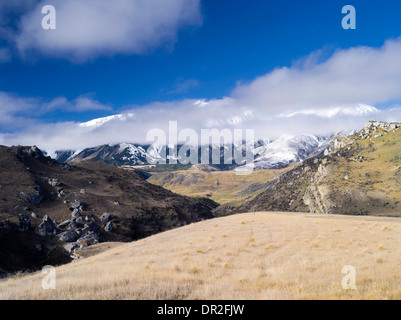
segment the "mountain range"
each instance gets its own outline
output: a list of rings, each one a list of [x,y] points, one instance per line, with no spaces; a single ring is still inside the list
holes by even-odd
[[[339,134],[344,136],[352,134],[361,128],[357,126],[346,131],[323,134],[314,134],[312,127],[309,134],[305,133],[292,135],[279,135],[273,138],[263,137],[247,142],[254,145],[254,164],[256,169],[267,169],[284,167],[292,163],[300,162],[312,155],[317,154],[326,148],[332,137]],[[156,159],[155,154],[148,152],[149,145],[122,141],[118,143],[104,144],[83,149],[64,150],[61,148],[57,151],[49,151],[48,155],[61,162],[77,163],[81,161],[92,159],[119,166],[141,166],[149,164],[147,158]],[[318,116],[323,119],[341,116],[367,117],[376,115],[379,110],[371,106],[360,104],[346,107],[340,106],[322,110],[303,110],[296,113],[301,113],[305,116]],[[136,121],[137,115],[133,113],[124,113],[92,120],[79,124],[80,127],[101,132],[105,128],[112,126],[124,125],[130,121]],[[255,116],[248,113],[236,115],[236,124],[245,123]],[[215,121],[220,125],[232,126],[232,117],[228,115],[222,115],[221,119]],[[228,171],[242,164],[224,165],[223,154],[222,152],[220,164],[214,167]],[[279,118],[291,118],[296,114],[289,112],[279,115]],[[242,147],[232,144],[233,149]]]
[[[253,162],[256,169],[269,169],[285,167],[292,163],[301,162],[312,154],[322,152],[328,145],[333,135],[325,136],[320,136],[308,134],[293,136],[280,136],[279,138],[271,140],[268,139],[249,142],[254,144],[253,155],[254,160]],[[147,151],[149,146],[127,143],[122,143],[113,145],[107,144],[85,149],[81,151],[57,151],[50,156],[56,160],[62,162],[77,163],[87,160],[95,160],[119,166],[140,166],[149,165],[148,158],[155,158]],[[240,166],[233,161],[231,165],[224,165],[224,152],[221,152],[220,165],[214,165],[220,169],[233,169]],[[233,145],[233,148],[239,148],[243,145],[237,146]],[[201,154],[199,146],[199,150],[194,150]],[[177,162],[180,163],[180,157]],[[199,156],[199,164],[201,160]]]

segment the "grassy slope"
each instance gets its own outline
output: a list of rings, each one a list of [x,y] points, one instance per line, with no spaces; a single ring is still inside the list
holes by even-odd
[[[340,153],[346,155],[342,157],[337,157],[331,168],[331,174],[322,181],[333,189],[332,196],[337,204],[345,209],[344,213],[355,211],[355,213],[364,213],[374,215],[388,215],[401,216],[401,131],[395,131],[378,138],[364,140],[358,139],[352,144],[344,148]],[[360,199],[353,197],[347,197],[346,190],[355,193],[360,192]],[[362,163],[354,160],[359,157],[363,157]],[[344,179],[348,175],[349,179]]]
[[[42,290],[41,283],[44,275],[40,273],[17,277],[0,282],[0,293],[7,299],[360,299],[401,299],[401,276],[398,271],[401,260],[401,254],[398,241],[401,230],[401,220],[393,218],[353,217],[322,215],[257,213],[253,214],[247,213],[201,222],[170,231],[128,244],[124,244],[95,256],[57,268],[57,290]],[[347,291],[342,289],[342,269],[346,264],[356,267],[356,290]]]
[[[176,193],[193,197],[205,197],[211,194],[211,199],[221,204],[241,205],[247,199],[251,199],[261,192],[263,187],[266,182],[276,177],[290,168],[277,170],[259,170],[255,171],[250,175],[238,175],[232,171],[227,171],[207,172],[196,170],[180,171],[169,173],[157,173],[152,175],[148,180],[148,182],[161,186]]]
[[[328,155],[322,155],[308,159],[294,168],[282,174],[279,179],[274,181],[253,199],[239,208],[240,212],[265,211],[291,211],[359,215],[401,216],[401,129],[381,137],[369,139],[360,139],[358,134],[350,137],[344,138],[345,146]]]

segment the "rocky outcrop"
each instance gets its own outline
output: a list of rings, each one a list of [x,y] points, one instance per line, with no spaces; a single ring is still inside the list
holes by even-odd
[[[42,202],[44,198],[42,191],[42,189],[38,186],[29,186],[27,191],[24,192],[22,191],[19,193],[20,203],[28,204],[29,203],[34,204],[38,204]]]
[[[61,182],[60,179],[54,178],[49,178],[48,181],[49,185],[53,186],[51,187],[56,187],[60,186]]]
[[[55,236],[59,231],[58,229],[50,218],[50,217],[46,215],[43,219],[42,223],[35,229],[35,233],[39,235],[44,237]]]
[[[324,155],[328,155],[335,154],[341,149],[348,147],[357,139],[365,140],[370,139],[374,139],[379,138],[388,134],[389,133],[397,131],[401,127],[401,123],[389,123],[378,121],[368,121],[361,130],[357,133],[353,135],[347,136],[340,136],[338,135],[333,138],[328,147],[324,150]]]
[[[368,121],[363,128],[359,133],[359,137],[362,139],[366,139],[377,138],[382,136],[390,132],[393,132],[399,129],[401,125],[400,123],[389,123],[378,121]]]
[[[74,231],[66,231],[68,232],[64,232],[59,235],[59,240],[65,242],[72,243],[70,242],[75,242],[79,237],[79,235]]]

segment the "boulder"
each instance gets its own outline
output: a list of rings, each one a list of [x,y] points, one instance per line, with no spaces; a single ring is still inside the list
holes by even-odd
[[[79,244],[79,248],[81,249],[98,243],[99,239],[99,237],[97,233],[95,232],[89,232],[89,233],[82,237],[77,240],[76,243]]]
[[[73,218],[77,218],[81,216],[81,213],[79,209],[74,209],[72,212],[72,216]]]
[[[104,229],[106,232],[111,232],[113,230],[113,226],[111,221],[109,221],[106,225]]]
[[[71,206],[72,209],[79,209],[82,205],[83,204],[79,201],[75,201]]]
[[[101,217],[101,221],[104,223],[110,222],[109,221],[111,217],[111,214],[109,213],[103,213]]]
[[[28,194],[24,194],[26,195],[26,201],[31,203],[34,204],[38,204],[43,201],[44,197],[41,188],[38,186],[30,186],[32,187],[28,187],[33,191],[29,191]]]
[[[52,187],[56,187],[60,185],[61,183],[60,179],[54,178],[50,178],[49,177],[48,182]]]
[[[67,220],[62,222],[58,225],[58,229],[59,228],[63,229],[68,227],[70,225],[71,221],[72,220]]]
[[[50,218],[50,217],[46,215],[43,219],[42,223],[35,229],[35,233],[41,236],[52,236],[56,235],[59,231],[53,222]]]
[[[64,232],[59,235],[59,240],[64,242],[68,242],[71,243],[77,241],[79,237],[77,233],[73,231],[66,231],[68,232]]]
[[[35,159],[39,159],[44,157],[44,156],[41,150],[36,146],[32,146],[28,151],[28,155],[35,158]]]
[[[77,227],[77,223],[75,218],[74,218],[72,219],[71,219],[70,223],[67,228],[69,230],[75,230]]]
[[[100,228],[94,221],[92,221],[84,225],[85,229],[87,228],[90,231],[98,232]]]
[[[79,244],[75,242],[71,243],[69,243],[65,245],[64,244],[64,249],[70,253],[72,253],[74,250],[79,248]]]

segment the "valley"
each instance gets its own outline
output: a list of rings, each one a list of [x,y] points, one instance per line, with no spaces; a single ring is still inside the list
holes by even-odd
[[[257,169],[250,175],[238,175],[235,170],[221,170],[209,165],[193,165],[181,170],[180,166],[166,170],[162,167],[105,164],[101,159],[84,159],[61,163],[48,157],[35,147],[0,147],[1,174],[0,269],[4,279],[0,281],[0,293],[7,299],[295,299],[399,299],[401,280],[396,271],[401,259],[398,236],[401,229],[401,148],[401,124],[370,121],[360,131],[347,135],[338,135],[300,160],[268,169]],[[57,291],[51,292],[40,289],[42,274],[35,271],[48,263],[57,267]],[[343,266],[352,266],[357,272],[356,290],[345,290],[342,286]]]

